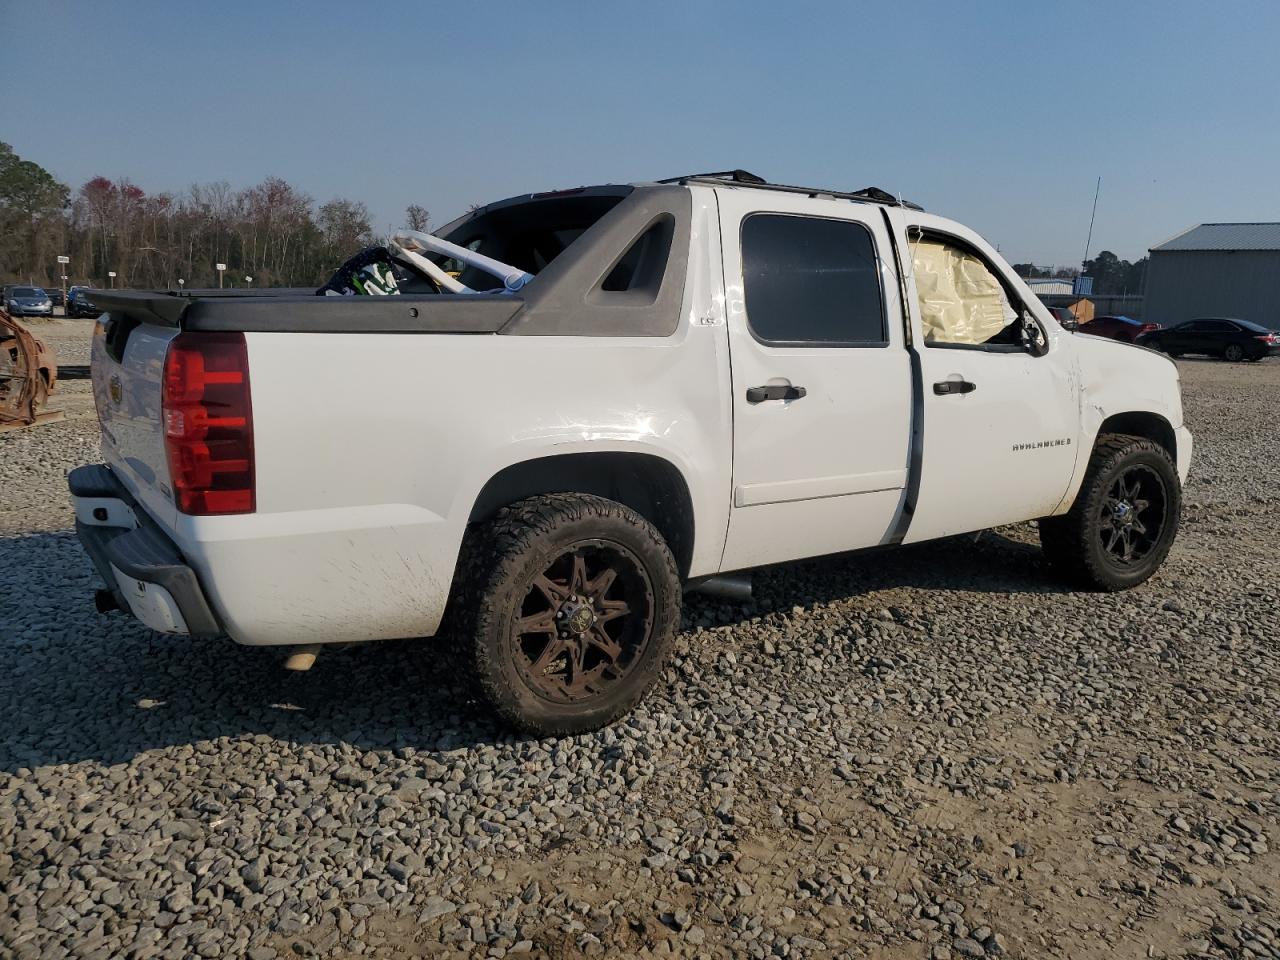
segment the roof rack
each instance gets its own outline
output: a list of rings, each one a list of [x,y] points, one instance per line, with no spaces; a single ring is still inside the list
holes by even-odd
[[[745,170],[737,169],[729,171],[693,174],[659,180],[662,184],[713,183],[727,182],[746,185],[754,188],[806,195],[812,197],[827,197],[902,207],[923,212],[923,207],[913,202],[899,199],[889,192],[874,186],[851,192],[821,188],[775,184]]]

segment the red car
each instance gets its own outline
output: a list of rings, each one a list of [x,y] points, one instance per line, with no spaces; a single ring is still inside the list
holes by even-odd
[[[1159,324],[1140,321],[1126,316],[1117,315],[1097,317],[1079,327],[1079,332],[1130,343],[1134,343],[1139,336],[1157,331],[1161,329]]]
[[[1059,323],[1065,329],[1071,331],[1077,330],[1080,326],[1078,320],[1073,312],[1065,307],[1047,307],[1048,311]]]

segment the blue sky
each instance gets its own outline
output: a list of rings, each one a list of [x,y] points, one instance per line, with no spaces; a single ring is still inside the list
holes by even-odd
[[[381,231],[401,224],[404,205],[421,202],[439,225],[472,204],[528,191],[742,166],[776,181],[855,189],[876,184],[974,226],[1013,260],[1074,265],[1083,253],[1095,178],[1103,178],[1093,249],[1109,248],[1129,260],[1186,226],[1203,221],[1280,220],[1280,2],[1129,2],[767,3],[346,3],[115,3],[0,0],[5,47],[0,69],[0,138],[75,188],[93,175],[126,176],[150,192],[182,189],[193,181],[226,180],[239,188],[279,174],[320,201],[342,195],[367,202]]]

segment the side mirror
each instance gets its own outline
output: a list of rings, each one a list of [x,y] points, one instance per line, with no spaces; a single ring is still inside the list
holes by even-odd
[[[1022,315],[1020,335],[1023,347],[1031,355],[1037,357],[1045,355],[1048,351],[1049,346],[1047,336],[1044,330],[1036,320],[1029,314]]]

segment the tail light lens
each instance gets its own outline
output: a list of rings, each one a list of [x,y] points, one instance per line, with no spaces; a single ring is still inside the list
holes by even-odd
[[[166,452],[176,505],[181,512],[192,515],[252,513],[255,508],[255,478],[252,416],[247,351],[243,333],[206,333],[184,332],[170,343],[165,359],[163,381],[163,414]]]
[[[1257,335],[1255,338],[1269,345],[1273,345],[1280,341],[1280,337],[1275,334],[1268,334],[1264,335]]]

